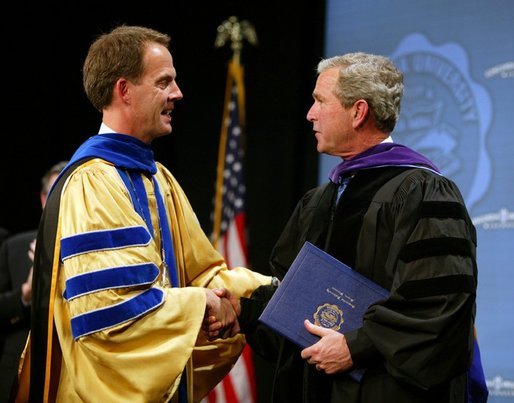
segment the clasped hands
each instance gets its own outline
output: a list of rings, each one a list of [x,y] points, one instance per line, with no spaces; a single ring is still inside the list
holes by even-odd
[[[226,338],[235,336],[240,330],[238,319],[241,310],[240,306],[239,299],[234,296],[226,289],[205,289],[207,299],[206,302],[206,308],[202,326],[202,330],[209,340],[213,340],[219,338]]]

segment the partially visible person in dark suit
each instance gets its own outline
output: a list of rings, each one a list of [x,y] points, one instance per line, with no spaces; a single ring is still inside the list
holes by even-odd
[[[6,228],[0,227],[0,245],[2,244],[4,240],[8,237],[10,233]]]
[[[10,392],[17,373],[19,358],[25,344],[30,326],[30,318],[32,287],[32,269],[35,246],[36,230],[30,230],[9,237],[2,244],[0,251],[0,372],[0,403],[9,401]],[[44,207],[47,195],[54,181],[67,162],[63,161],[52,166],[44,175],[41,180],[40,198],[42,207]]]

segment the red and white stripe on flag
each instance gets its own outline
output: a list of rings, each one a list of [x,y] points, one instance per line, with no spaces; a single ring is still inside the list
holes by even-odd
[[[244,117],[244,95],[243,70],[241,65],[232,60],[229,64],[219,149],[216,188],[214,204],[212,243],[224,257],[229,268],[240,266],[247,267],[248,261],[246,238],[245,187],[243,164],[244,149],[242,140]],[[255,403],[257,399],[257,392],[252,354],[250,347],[246,345],[241,355],[232,369],[218,385],[203,399],[201,403]]]
[[[244,212],[241,212],[235,216],[233,220],[229,224],[225,234],[220,241],[217,248],[220,253],[224,256],[226,263],[228,267],[247,266],[247,249],[245,240],[246,220]]]

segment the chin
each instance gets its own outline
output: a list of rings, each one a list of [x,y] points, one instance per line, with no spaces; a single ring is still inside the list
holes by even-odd
[[[162,127],[160,132],[159,137],[169,135],[172,131],[172,126],[170,125],[166,125]]]

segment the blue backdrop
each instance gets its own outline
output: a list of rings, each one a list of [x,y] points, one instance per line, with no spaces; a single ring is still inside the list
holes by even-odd
[[[459,185],[477,229],[479,277],[477,318],[476,327],[491,402],[514,402],[514,180],[514,124],[514,2],[495,0],[484,1],[474,0],[432,1],[426,0],[359,1],[327,0],[326,57],[354,51],[362,51],[386,55],[392,58],[405,75],[405,90],[400,120],[393,134],[394,141],[408,145],[430,157],[444,173]],[[341,160],[334,157],[321,156],[319,182],[326,182],[331,168]]]

